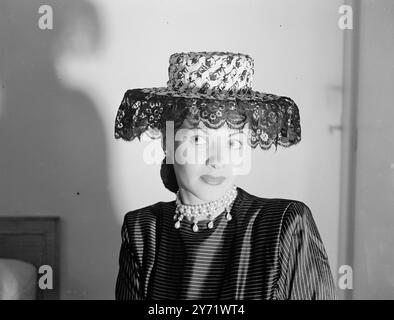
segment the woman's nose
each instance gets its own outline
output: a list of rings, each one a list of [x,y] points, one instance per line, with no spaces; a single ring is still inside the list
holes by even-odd
[[[228,156],[225,148],[222,147],[217,145],[213,145],[209,150],[208,157],[206,163],[207,165],[217,169],[223,168],[228,160]]]
[[[215,169],[219,169],[223,167],[224,166],[218,163],[210,162],[209,161],[208,166],[209,166]]]

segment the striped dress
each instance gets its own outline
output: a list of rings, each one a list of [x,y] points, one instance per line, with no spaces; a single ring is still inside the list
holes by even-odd
[[[238,186],[238,193],[231,210],[232,220],[228,221],[224,212],[214,219],[214,228],[208,229],[206,221],[198,222],[199,232],[192,231],[192,223],[184,218],[179,229],[174,228],[175,201],[163,202],[129,212],[125,216],[122,228],[122,241],[119,258],[119,271],[116,284],[115,297],[120,300],[205,299],[338,299],[326,252],[310,210],[303,202],[293,200],[261,198],[250,194]]]

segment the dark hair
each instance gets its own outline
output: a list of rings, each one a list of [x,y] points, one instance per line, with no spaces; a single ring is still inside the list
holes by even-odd
[[[166,188],[170,191],[174,193],[176,193],[179,189],[174,168],[174,165],[170,163],[166,163],[166,157],[165,157],[162,162],[160,171],[160,175],[163,183]],[[166,130],[164,126],[161,130],[162,138],[162,146],[165,153],[166,151]]]
[[[164,158],[162,163],[161,166],[160,172],[161,178],[165,187],[172,192],[175,193],[178,191],[179,187],[177,182],[173,164],[168,164],[164,162],[166,162],[166,158]]]

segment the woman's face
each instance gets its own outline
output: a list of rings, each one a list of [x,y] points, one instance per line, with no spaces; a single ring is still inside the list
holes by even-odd
[[[201,121],[197,128],[194,128],[186,118],[181,127],[175,134],[174,151],[172,160],[179,187],[196,198],[195,200],[210,201],[218,199],[231,187],[235,180],[236,168],[239,167],[246,158],[245,154],[250,147],[247,141],[247,132],[248,128],[247,123],[243,129],[230,129],[226,124],[220,128],[216,129],[207,128]]]

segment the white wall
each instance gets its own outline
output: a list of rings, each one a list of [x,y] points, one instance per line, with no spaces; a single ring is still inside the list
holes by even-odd
[[[358,93],[358,139],[356,181],[356,203],[354,232],[353,299],[394,299],[394,257],[393,253],[394,241],[394,145],[393,107],[394,95],[393,87],[394,83],[394,2],[389,0],[362,0],[360,4],[360,47]]]
[[[184,1],[177,0],[111,1],[46,1],[54,7],[54,30],[40,31],[36,26],[40,1],[1,1],[0,55],[0,78],[5,87],[0,89],[0,169],[0,215],[55,214],[62,217],[61,276],[62,298],[113,298],[120,241],[120,225],[125,212],[163,200],[173,200],[173,195],[164,188],[159,177],[159,165],[149,166],[142,161],[143,143],[114,141],[113,129],[116,112],[126,89],[137,87],[164,86],[167,80],[168,57],[176,51],[232,51],[250,54],[255,60],[254,89],[292,97],[300,108],[302,128],[302,144],[289,149],[278,149],[277,153],[255,150],[251,175],[239,180],[241,187],[259,196],[292,198],[303,201],[311,208],[328,252],[334,274],[337,269],[339,154],[340,135],[336,132],[330,134],[328,126],[340,123],[341,102],[340,93],[342,70],[342,32],[337,26],[339,1],[292,0]]]

